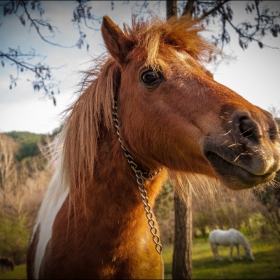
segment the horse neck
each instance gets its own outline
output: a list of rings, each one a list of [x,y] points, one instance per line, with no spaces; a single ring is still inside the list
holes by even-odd
[[[237,231],[238,235],[240,244],[245,248],[243,249],[249,249],[250,251],[250,247],[249,243],[246,238],[242,233],[238,232]]]
[[[132,207],[141,203],[141,207],[142,207],[139,190],[138,191],[136,176],[122,150],[119,142],[115,133],[110,132],[105,129],[105,132],[102,132],[103,137],[98,142],[98,148],[97,161],[94,174],[94,190],[98,189],[99,193],[104,192],[108,198],[108,194],[112,195],[112,199],[115,201],[123,200],[122,206],[128,204],[128,200],[132,201]],[[165,172],[155,177],[152,182],[145,182],[150,204],[153,205],[156,197],[160,191],[162,185],[162,181],[165,180]]]
[[[129,225],[134,220],[145,223],[146,228],[147,223],[140,194],[137,185],[136,176],[123,153],[119,142],[115,133],[111,132],[104,128],[101,132],[102,137],[98,142],[97,160],[95,166],[94,177],[94,182],[92,182],[86,186],[85,195],[85,205],[88,219],[91,219],[91,215],[99,214],[99,220],[108,221],[113,228],[115,222],[122,220]],[[163,182],[166,178],[166,173],[163,171],[156,176],[152,182],[145,182],[149,204],[153,207],[156,197],[160,191]]]

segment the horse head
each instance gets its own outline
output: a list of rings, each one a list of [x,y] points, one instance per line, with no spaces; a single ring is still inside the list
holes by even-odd
[[[252,251],[250,247],[244,247],[245,253],[247,257],[250,261],[254,261],[255,259],[253,255]]]
[[[172,170],[206,175],[218,179],[226,186],[232,189],[243,189],[266,183],[272,180],[280,166],[280,148],[278,128],[270,113],[250,103],[231,89],[218,83],[202,64],[203,59],[207,60],[211,54],[216,51],[214,47],[200,37],[198,33],[201,29],[194,23],[183,18],[176,19],[177,23],[173,24],[174,19],[164,22],[155,19],[148,28],[145,23],[137,24],[136,31],[125,26],[124,32],[105,15],[102,26],[102,33],[107,49],[120,68],[119,87],[115,98],[118,104],[118,113],[120,124],[120,132],[126,146],[139,164],[147,170],[153,170],[162,165]]]

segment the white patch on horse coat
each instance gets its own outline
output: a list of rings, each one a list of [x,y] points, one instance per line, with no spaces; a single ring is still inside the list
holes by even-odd
[[[37,246],[35,257],[34,272],[34,278],[37,279],[39,278],[39,273],[42,260],[45,253],[46,246],[50,239],[52,234],[52,229],[55,218],[57,214],[64,202],[69,192],[68,188],[63,182],[61,174],[61,165],[60,163],[47,189],[46,194],[43,201],[39,211],[36,223],[33,232],[31,239],[32,240],[39,225],[40,229]]]

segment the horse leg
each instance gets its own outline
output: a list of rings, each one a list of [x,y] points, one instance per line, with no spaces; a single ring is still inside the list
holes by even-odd
[[[214,244],[215,255],[215,259],[218,260],[222,261],[222,259],[219,254],[218,251],[218,244]]]
[[[237,251],[237,259],[242,260],[242,256],[241,258],[239,250],[239,246],[237,243],[236,247]]]
[[[214,257],[215,260],[220,260],[218,259],[222,260],[221,259],[218,254],[217,244],[213,243],[209,243],[211,244],[211,247]]]
[[[212,252],[215,260],[217,259],[216,254],[216,248],[215,244],[210,242]]]
[[[233,244],[230,244],[230,253],[228,259],[229,261],[233,261],[232,256],[233,248]]]

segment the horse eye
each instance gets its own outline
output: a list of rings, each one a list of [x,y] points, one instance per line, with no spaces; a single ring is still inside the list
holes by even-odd
[[[160,72],[156,72],[152,70],[150,70],[148,71],[143,73],[141,77],[143,83],[147,85],[152,85],[161,81],[162,79],[162,74]]]

